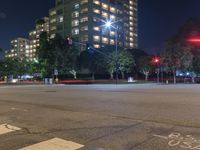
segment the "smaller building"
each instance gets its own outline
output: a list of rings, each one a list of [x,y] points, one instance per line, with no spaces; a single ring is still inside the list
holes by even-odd
[[[26,58],[27,57],[26,54],[27,51],[29,46],[29,40],[25,38],[17,37],[19,38],[13,39],[10,43],[10,49],[6,51],[5,52],[5,57],[8,58],[16,58],[21,59],[21,60]]]
[[[41,46],[40,45],[40,43],[39,38],[41,33],[43,32],[47,32],[49,35],[49,18],[47,17],[45,17],[36,21],[36,25],[35,29],[29,32],[29,37],[30,43],[26,53],[26,55],[29,60],[33,60],[36,59],[36,55],[37,47]]]

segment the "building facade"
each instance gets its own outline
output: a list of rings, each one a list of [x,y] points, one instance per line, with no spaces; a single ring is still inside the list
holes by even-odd
[[[103,47],[107,45],[116,45],[115,36],[117,30],[118,40],[118,45],[127,49],[132,48],[137,48],[137,41],[138,37],[137,32],[137,0],[56,0],[56,4],[55,8],[54,8],[49,11],[50,25],[50,38],[54,38],[56,33],[61,35],[64,37],[68,36],[72,36],[77,42],[84,43],[88,43],[95,48],[99,48]],[[110,21],[115,23],[111,24],[118,30],[113,29],[115,28],[106,29],[104,25],[106,21]]]
[[[8,58],[16,58],[21,60],[26,58],[26,51],[28,50],[30,41],[29,40],[25,38],[20,38],[21,37],[11,40],[10,45],[10,49],[6,51],[5,52],[5,57]]]
[[[26,52],[26,57],[30,60],[35,60],[37,56],[36,55],[37,46],[38,47],[40,46],[40,42],[39,40],[40,34],[43,32],[47,32],[45,33],[49,34],[49,18],[47,17],[45,17],[36,21],[36,26],[34,30],[30,32],[29,33],[29,37],[30,43],[28,48]]]

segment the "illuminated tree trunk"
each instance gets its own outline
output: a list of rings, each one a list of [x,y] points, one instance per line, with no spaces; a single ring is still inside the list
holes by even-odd
[[[95,80],[95,76],[93,71],[92,76],[92,80]]]
[[[113,74],[113,69],[110,73],[110,79],[113,80],[114,79]]]
[[[149,72],[146,72],[145,75],[145,81],[148,81]]]
[[[176,70],[174,70],[173,73],[174,84],[176,84]]]
[[[121,72],[122,74],[122,79],[125,79],[125,75],[123,71]]]

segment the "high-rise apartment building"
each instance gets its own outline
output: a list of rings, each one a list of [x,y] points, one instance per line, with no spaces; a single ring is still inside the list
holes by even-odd
[[[22,59],[26,58],[26,52],[29,47],[29,42],[31,42],[27,39],[23,38],[18,37],[20,38],[13,39],[10,43],[10,49],[6,51],[5,52],[5,57],[8,58],[17,58],[22,60]]]
[[[29,33],[29,37],[30,41],[29,48],[26,52],[26,55],[28,59],[32,60],[36,59],[36,53],[37,47],[41,46],[38,44],[40,43],[39,38],[41,33],[43,32],[47,32],[49,35],[49,18],[47,17],[45,17],[36,21],[36,26],[34,30],[30,32]]]
[[[68,36],[72,36],[74,38],[79,42],[84,43],[90,43],[93,47],[98,48],[103,47],[107,45],[116,45],[115,36],[117,31],[111,27],[110,30],[104,28],[105,21],[109,21],[116,22],[112,25],[117,28],[118,41],[118,45],[119,45],[125,48],[137,48],[137,0],[56,0],[56,4],[55,8],[54,8],[49,11],[50,25],[50,38],[54,37],[56,33],[60,34],[64,37]]]

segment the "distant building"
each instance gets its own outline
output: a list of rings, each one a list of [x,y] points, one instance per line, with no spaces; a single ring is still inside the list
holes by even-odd
[[[49,18],[47,17],[45,17],[36,21],[36,26],[34,30],[30,32],[29,33],[29,39],[24,38],[20,38],[20,37],[15,39],[10,42],[10,49],[6,51],[5,52],[5,57],[8,58],[17,58],[22,60],[23,59],[31,60],[32,61],[37,59],[36,52],[38,46],[39,48],[40,44],[39,37],[42,32],[47,32],[48,35],[49,33]]]
[[[103,47],[107,45],[115,45],[115,34],[116,34],[115,30],[111,28],[110,30],[105,30],[102,24],[106,24],[102,20],[107,21],[105,20],[110,20],[117,23],[112,25],[118,28],[118,45],[119,45],[125,48],[136,48],[138,44],[137,23],[138,25],[137,16],[137,6],[138,8],[137,0],[56,0],[56,4],[55,8],[54,8],[49,11],[50,25],[50,38],[54,38],[56,33],[64,37],[71,36],[75,38],[78,42],[85,43],[90,43],[94,48],[98,48]],[[80,49],[84,50],[84,46]]]
[[[39,38],[41,33],[43,32],[47,32],[49,35],[49,18],[47,17],[45,17],[36,21],[36,26],[34,30],[30,32],[29,33],[29,38],[30,42],[29,47],[26,52],[26,57],[31,60],[37,59],[35,58],[37,57],[36,54],[37,47],[41,46],[40,45],[39,42],[40,44]]]
[[[13,39],[10,43],[10,49],[6,51],[5,52],[5,57],[8,58],[16,58],[21,59],[21,60],[26,58],[26,52],[29,46],[29,41],[28,39],[19,37],[20,38]]]

